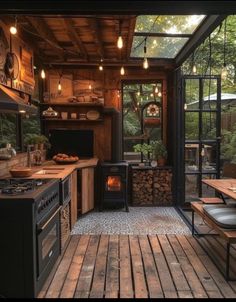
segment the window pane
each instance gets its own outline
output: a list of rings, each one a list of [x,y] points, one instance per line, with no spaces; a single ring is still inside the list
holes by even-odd
[[[135,32],[141,32],[162,33],[166,33],[175,34],[179,33],[192,34],[197,27],[205,17],[204,15],[184,15],[186,16],[180,15],[176,16],[164,15],[159,16],[153,15],[142,15],[137,17],[136,21]]]
[[[202,160],[202,168],[203,172],[212,172],[216,171],[216,144],[214,143],[206,143],[208,144],[204,144],[201,152]]]
[[[199,109],[199,80],[197,79],[186,79],[185,84],[185,102],[187,106],[186,109],[190,109],[188,110],[195,109]]]
[[[199,197],[198,188],[198,175],[185,175],[185,201],[187,202],[196,201],[196,197],[197,199]]]
[[[174,58],[189,39],[188,38],[170,37],[148,37],[146,42],[147,50],[146,56],[149,58]],[[145,36],[134,36],[133,41],[131,53],[130,57],[139,57],[143,58],[144,56],[144,44]]]
[[[204,79],[203,82],[203,109],[216,109],[217,91],[217,80],[215,79]]]
[[[209,186],[205,185],[207,184],[202,183],[202,197],[215,197],[215,190]],[[202,175],[202,179],[215,179],[215,175],[214,175],[208,174],[210,175]]]
[[[185,112],[185,139],[188,140],[198,140],[199,136],[199,113],[195,112]]]
[[[11,144],[13,148],[17,149],[17,118],[16,114],[6,113],[0,113],[0,147],[5,147],[7,143],[10,143]]]
[[[212,139],[216,139],[216,113],[210,112],[203,112],[202,115],[202,138],[203,140]]]
[[[23,143],[24,147],[26,145],[26,141],[28,137],[34,134],[40,134],[40,121],[39,114],[35,115],[22,115],[22,129],[23,139]]]

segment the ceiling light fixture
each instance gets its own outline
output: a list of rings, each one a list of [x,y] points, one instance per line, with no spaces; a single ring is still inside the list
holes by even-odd
[[[13,36],[14,35],[17,33],[17,18],[15,15],[15,24],[14,25],[10,27],[10,32]]]
[[[120,74],[123,75],[125,74],[125,70],[123,66],[122,66],[120,70]]]
[[[144,50],[144,54],[143,67],[144,69],[148,69],[149,68],[149,64],[146,56],[147,49],[146,44],[147,36],[145,39]]]
[[[228,73],[226,65],[226,20],[228,19],[225,19],[224,28],[224,37],[223,52],[223,67],[221,73],[221,78],[222,80],[226,80],[226,79],[228,75]]]
[[[41,72],[41,78],[44,79],[45,79],[46,75],[44,69],[42,69]]]
[[[119,20],[119,35],[117,41],[117,47],[120,49],[124,48],[123,47],[123,40],[121,34],[121,20]]]

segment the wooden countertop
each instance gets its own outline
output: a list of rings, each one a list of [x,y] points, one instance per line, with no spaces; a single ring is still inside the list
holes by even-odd
[[[97,166],[98,160],[98,158],[92,158],[90,159],[82,159],[77,162],[78,163],[72,164],[67,164],[63,165],[61,164],[57,164],[53,161],[46,161],[40,166],[32,166],[33,173],[30,177],[26,177],[24,178],[34,179],[32,178],[45,179],[50,178],[59,179],[63,180],[75,170],[89,167],[93,167]],[[10,173],[4,177],[1,178],[6,178],[11,177]],[[40,171],[45,171],[45,174],[44,172],[40,173]]]

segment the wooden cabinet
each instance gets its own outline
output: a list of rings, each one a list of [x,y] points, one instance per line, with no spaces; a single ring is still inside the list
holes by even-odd
[[[82,169],[82,176],[81,174],[82,180],[82,188],[81,186],[82,191],[81,191],[82,213],[83,214],[93,209],[94,207],[94,168],[92,167],[88,168],[86,168]]]
[[[77,220],[77,170],[75,170],[71,175],[71,227],[72,229]]]

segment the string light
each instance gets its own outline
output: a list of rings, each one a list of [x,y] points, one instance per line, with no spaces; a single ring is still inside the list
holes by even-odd
[[[61,77],[60,75],[58,86],[58,92],[60,93],[62,89],[61,82]]]
[[[143,67],[144,69],[148,69],[149,65],[146,55],[147,50],[146,43],[147,38],[145,38],[144,50],[144,54]]]
[[[125,70],[123,66],[122,66],[120,70],[120,74],[123,75],[125,74]]]
[[[89,89],[91,90],[92,89],[92,85],[90,83],[89,85]]]
[[[117,42],[117,47],[120,49],[124,48],[123,47],[123,40],[121,34],[121,19],[119,22],[119,36]]]
[[[157,94],[159,91],[158,90],[158,86],[156,84],[154,92]]]
[[[140,91],[138,91],[137,94],[137,96],[140,96]]]
[[[44,79],[45,79],[46,75],[44,69],[42,69],[41,72],[41,78]]]
[[[10,28],[10,32],[13,36],[14,35],[17,33],[17,18],[15,15],[15,22],[14,26],[11,26]]]
[[[160,90],[158,93],[158,97],[162,97],[162,92]]]
[[[187,110],[187,104],[185,102],[184,106],[184,110]]]
[[[192,70],[193,74],[196,74],[197,70],[196,65],[194,63]]]
[[[224,41],[223,48],[224,46],[223,55],[223,67],[221,73],[221,78],[222,80],[226,80],[227,76],[228,76],[228,72],[226,66],[226,20],[228,19],[225,19],[224,28]]]

